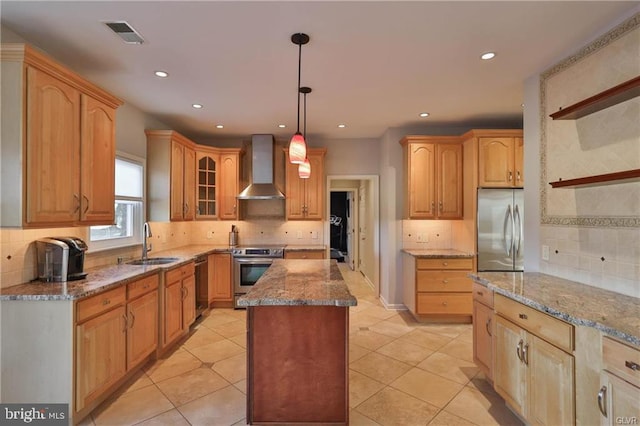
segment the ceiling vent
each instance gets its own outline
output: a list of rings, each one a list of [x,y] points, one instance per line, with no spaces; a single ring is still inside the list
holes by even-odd
[[[106,27],[107,26],[121,38],[122,38],[125,43],[132,44],[140,44],[144,43],[144,40],[137,31],[126,22],[124,21],[117,21],[113,22],[105,22]]]

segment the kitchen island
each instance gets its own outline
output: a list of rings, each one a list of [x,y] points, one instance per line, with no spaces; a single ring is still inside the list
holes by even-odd
[[[276,260],[249,292],[238,300],[238,305],[247,307],[247,422],[251,424],[274,423],[303,423],[348,424],[348,329],[349,307],[358,304],[345,283],[335,260]]]

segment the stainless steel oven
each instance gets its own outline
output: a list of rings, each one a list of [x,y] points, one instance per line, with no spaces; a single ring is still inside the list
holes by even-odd
[[[269,267],[275,259],[284,257],[284,246],[264,246],[262,247],[240,247],[232,250],[233,262],[234,302],[240,296],[248,292],[249,290]]]

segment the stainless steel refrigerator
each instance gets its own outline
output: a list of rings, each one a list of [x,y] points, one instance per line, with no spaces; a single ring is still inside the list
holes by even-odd
[[[478,271],[523,271],[524,259],[523,230],[524,196],[523,189],[507,189],[479,188],[477,193],[478,201],[477,223]]]

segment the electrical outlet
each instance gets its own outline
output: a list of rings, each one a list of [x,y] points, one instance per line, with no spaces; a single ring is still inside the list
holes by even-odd
[[[311,231],[311,238],[313,239],[317,239],[318,237],[318,232],[316,231]]]
[[[429,240],[428,235],[427,233],[418,233],[417,236],[417,241],[420,243],[428,243]]]
[[[545,245],[542,245],[542,260],[544,260],[548,261],[549,259],[549,246]]]
[[[303,238],[303,234],[302,231],[297,231],[297,237],[298,239],[302,239]]]
[[[207,234],[207,239],[212,239],[214,234],[214,231],[208,231]]]

